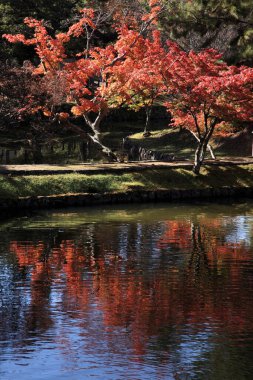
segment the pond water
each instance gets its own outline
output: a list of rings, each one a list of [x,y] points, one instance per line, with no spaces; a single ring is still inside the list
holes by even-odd
[[[253,363],[253,202],[244,201],[240,203],[214,204],[205,203],[187,204],[109,207],[40,213],[29,217],[21,217],[2,222],[0,228],[0,379],[64,380],[91,379],[119,380],[123,379],[136,380],[152,379],[181,380],[243,380],[252,379]]]

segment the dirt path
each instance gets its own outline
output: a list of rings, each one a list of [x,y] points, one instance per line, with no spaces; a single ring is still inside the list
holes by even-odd
[[[127,172],[151,169],[165,169],[180,168],[191,169],[193,165],[192,161],[158,162],[160,161],[143,161],[141,162],[115,163],[104,163],[88,164],[88,163],[72,165],[48,165],[44,164],[24,165],[0,165],[0,174],[23,175],[37,175],[60,174],[76,173],[85,174],[97,174],[119,172]],[[205,165],[222,166],[245,165],[253,164],[253,157],[243,158],[229,158],[225,158],[214,161],[210,160],[205,161]]]

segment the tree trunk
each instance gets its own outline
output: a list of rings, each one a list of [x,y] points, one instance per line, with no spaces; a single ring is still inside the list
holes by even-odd
[[[216,160],[216,157],[212,147],[209,143],[207,146],[207,150],[208,149],[212,159],[215,160]]]
[[[100,137],[100,133],[97,133],[93,135],[90,134],[88,135],[93,142],[100,147],[102,152],[108,157],[109,161],[113,162],[117,162],[118,160],[118,158],[109,147],[105,146],[101,141]]]
[[[194,161],[193,172],[198,175],[200,171],[200,169],[202,165],[206,154],[206,150],[207,150],[209,144],[208,144],[210,137],[211,134],[210,134],[206,136],[206,137],[199,140],[199,144],[196,150],[195,155]]]
[[[7,149],[5,153],[5,162],[6,164],[10,164],[10,151]]]
[[[32,149],[32,153],[33,161],[34,164],[39,164],[43,162],[43,157],[40,144],[35,140],[33,140],[31,145]]]
[[[29,155],[28,150],[24,149],[24,162],[26,165],[29,161]]]
[[[105,115],[101,110],[94,122],[91,121],[88,115],[83,115],[85,121],[87,125],[91,130],[94,133],[89,133],[85,132],[82,128],[74,124],[69,121],[65,121],[67,126],[74,131],[82,138],[83,138],[86,142],[88,137],[93,143],[94,143],[99,146],[99,147],[104,155],[106,155],[109,160],[115,162],[119,161],[117,155],[113,153],[113,151],[102,143],[100,135],[101,135],[100,130],[100,125]]]
[[[81,161],[84,162],[87,157],[86,156],[86,146],[85,141],[82,140],[79,144],[79,148],[80,156]]]
[[[89,159],[90,157],[91,150],[90,147],[90,140],[87,140],[86,145],[86,159]]]
[[[152,107],[147,107],[149,106],[145,107],[146,115],[146,121],[144,130],[143,137],[149,137],[151,135],[150,130],[150,122],[152,110]]]
[[[103,153],[108,157],[109,161],[115,162],[119,161],[117,155],[113,153],[113,152],[109,147],[104,145],[101,140],[100,126],[102,119],[103,121],[104,116],[103,112],[100,112],[94,122],[91,122],[91,121],[87,115],[83,115],[86,122],[91,129],[93,133],[94,134],[88,134],[89,138],[97,145],[99,146],[102,152]]]
[[[216,157],[212,147],[210,144],[207,144],[207,149],[208,149],[212,159],[216,160]],[[198,136],[193,131],[189,130],[191,133],[195,138],[199,143],[200,141],[200,140]]]
[[[68,146],[67,150],[67,154],[69,158],[71,156],[72,148],[72,141],[68,141],[67,146]]]
[[[203,155],[202,154],[202,143],[200,142],[195,152],[194,162],[193,171],[194,173],[198,175],[199,174],[202,163],[201,158],[202,160]]]

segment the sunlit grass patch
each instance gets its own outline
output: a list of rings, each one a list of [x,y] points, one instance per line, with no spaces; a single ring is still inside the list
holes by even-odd
[[[212,187],[232,186],[237,187],[253,187],[253,165],[229,166],[225,167],[213,166],[206,166],[201,169],[200,175],[196,175],[190,170],[181,168],[159,169],[150,169],[122,174],[93,174],[89,175],[77,174],[68,174],[25,176],[14,176],[4,175],[0,176],[0,198],[14,198],[30,196],[42,196],[63,194],[94,193],[98,193],[141,190],[174,189],[198,189]]]

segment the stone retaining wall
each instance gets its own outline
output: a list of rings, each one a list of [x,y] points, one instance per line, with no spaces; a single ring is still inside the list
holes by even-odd
[[[253,197],[253,188],[249,188],[227,187],[226,186],[219,188],[211,188],[186,190],[178,189],[150,191],[140,190],[125,192],[110,193],[100,194],[96,193],[72,194],[49,196],[27,197],[16,199],[0,199],[0,210],[3,218],[3,212],[9,212],[13,213],[25,210],[47,209],[54,208],[80,207],[107,204],[156,202],[165,202],[195,199],[216,199],[224,197]]]

